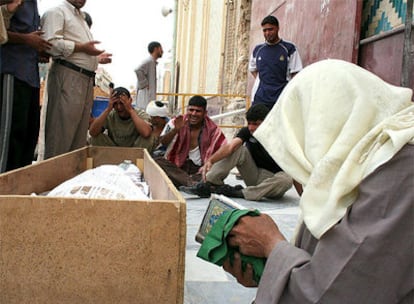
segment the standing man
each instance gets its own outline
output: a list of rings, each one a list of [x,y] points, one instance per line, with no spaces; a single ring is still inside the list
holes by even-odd
[[[21,5],[23,2],[23,0],[0,0],[1,8],[2,21],[4,24],[4,29],[8,29],[10,25],[10,20],[13,16],[14,14]],[[6,40],[7,40],[7,32],[6,30],[5,36]],[[2,43],[6,43],[8,41],[3,41]]]
[[[8,153],[9,134],[10,130],[11,120],[11,111],[7,111],[7,107],[12,105],[12,100],[2,99],[0,95],[0,173],[6,170]],[[14,1],[8,4],[5,0],[0,1],[1,6],[0,23],[0,49],[1,45],[6,43],[8,39],[7,30],[10,25],[10,20],[14,13],[22,3],[22,0],[12,0]],[[0,67],[1,65],[1,50],[0,52]],[[2,106],[5,109],[2,113]],[[1,88],[1,82],[0,85]]]
[[[252,106],[246,113],[247,127],[243,127],[231,141],[221,147],[212,155],[207,160],[202,168],[203,178],[204,182],[188,187],[183,186],[179,188],[182,191],[202,197],[210,197],[212,192],[225,195],[229,197],[235,197],[244,198],[248,200],[259,201],[264,197],[271,198],[281,198],[292,186],[292,178],[283,172],[259,142],[254,138],[253,133],[261,124],[270,111],[264,104],[258,104]],[[238,186],[233,187],[224,183],[224,180],[235,166],[237,167],[247,187],[243,188]]]
[[[220,128],[207,116],[207,102],[205,98],[198,95],[191,97],[188,103],[187,112],[184,116],[180,115],[171,120],[165,127],[165,134],[161,134],[160,143],[168,147],[165,158],[162,157],[155,159],[158,164],[166,173],[176,187],[183,186],[189,186],[200,181],[202,177],[200,169],[209,157],[220,148],[220,146],[226,143],[226,139]]]
[[[279,23],[277,18],[273,16],[268,16],[263,19],[261,24],[265,40],[265,43],[260,44],[255,47],[252,53],[249,64],[249,70],[255,78],[259,77],[260,81],[257,89],[254,95],[252,104],[264,103],[270,110],[276,102],[283,89],[291,78],[302,69],[302,62],[296,47],[293,43],[282,40],[278,35],[279,27]]]
[[[0,162],[2,166],[1,171],[15,169],[32,163],[39,132],[40,109],[39,100],[40,82],[38,66],[39,60],[39,52],[43,52],[50,48],[50,44],[40,37],[42,33],[39,29],[40,19],[36,0],[27,0],[22,3],[11,19],[8,31],[8,43],[2,46],[1,51],[2,106],[1,110],[2,124],[1,155]]]
[[[149,102],[156,99],[156,90],[157,86],[156,79],[156,67],[158,58],[161,58],[163,54],[163,48],[159,42],[154,41],[149,43],[148,47],[148,51],[150,54],[135,70],[136,75],[138,81],[137,86],[136,107],[145,110]]]
[[[95,73],[98,63],[111,63],[111,55],[94,47],[99,41],[94,41],[84,15],[80,9],[85,5],[86,0],[67,0],[58,6],[47,11],[42,17],[41,23],[45,38],[52,44],[52,49],[48,52],[54,57],[49,71],[47,85],[48,104],[46,113],[45,136],[45,159],[80,148],[86,145],[87,133],[91,109],[93,101],[93,92]]]

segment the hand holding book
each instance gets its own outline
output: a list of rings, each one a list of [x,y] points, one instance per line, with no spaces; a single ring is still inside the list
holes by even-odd
[[[198,240],[202,240],[202,244],[196,256],[220,266],[229,258],[231,263],[237,248],[229,247],[226,240],[227,236],[240,217],[245,216],[256,216],[261,213],[257,210],[248,210],[227,198],[222,196],[213,196],[210,202],[196,238]],[[266,259],[246,256],[240,254],[242,262],[242,266],[243,272],[246,268],[247,264],[251,264],[254,271],[254,280],[258,283],[263,272]],[[242,209],[236,208],[240,206]]]

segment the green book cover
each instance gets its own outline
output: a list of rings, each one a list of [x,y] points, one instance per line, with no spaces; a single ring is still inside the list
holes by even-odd
[[[205,237],[209,232],[219,217],[225,212],[230,210],[239,209],[246,209],[246,208],[229,198],[223,195],[212,194],[210,198],[209,204],[204,215],[198,231],[195,238],[197,242],[202,243]]]

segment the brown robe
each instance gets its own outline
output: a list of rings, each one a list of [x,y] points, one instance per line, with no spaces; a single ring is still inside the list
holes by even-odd
[[[380,167],[361,182],[358,197],[341,221],[324,234],[320,240],[315,239],[305,226],[301,226],[295,247],[287,242],[281,242],[276,245],[268,259],[258,290],[255,303],[316,303],[351,304],[356,303],[367,304],[414,303],[414,145],[406,145],[389,161]]]

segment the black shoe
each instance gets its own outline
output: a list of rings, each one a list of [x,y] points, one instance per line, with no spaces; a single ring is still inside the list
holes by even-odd
[[[240,185],[233,186],[225,184],[224,185],[218,186],[216,188],[214,192],[218,194],[221,194],[229,197],[240,198],[244,198],[243,192],[242,191],[243,187]]]
[[[179,190],[189,194],[193,194],[198,196],[201,198],[206,198],[210,197],[211,193],[211,185],[208,183],[207,183],[200,182],[192,186],[181,186],[180,185]]]

